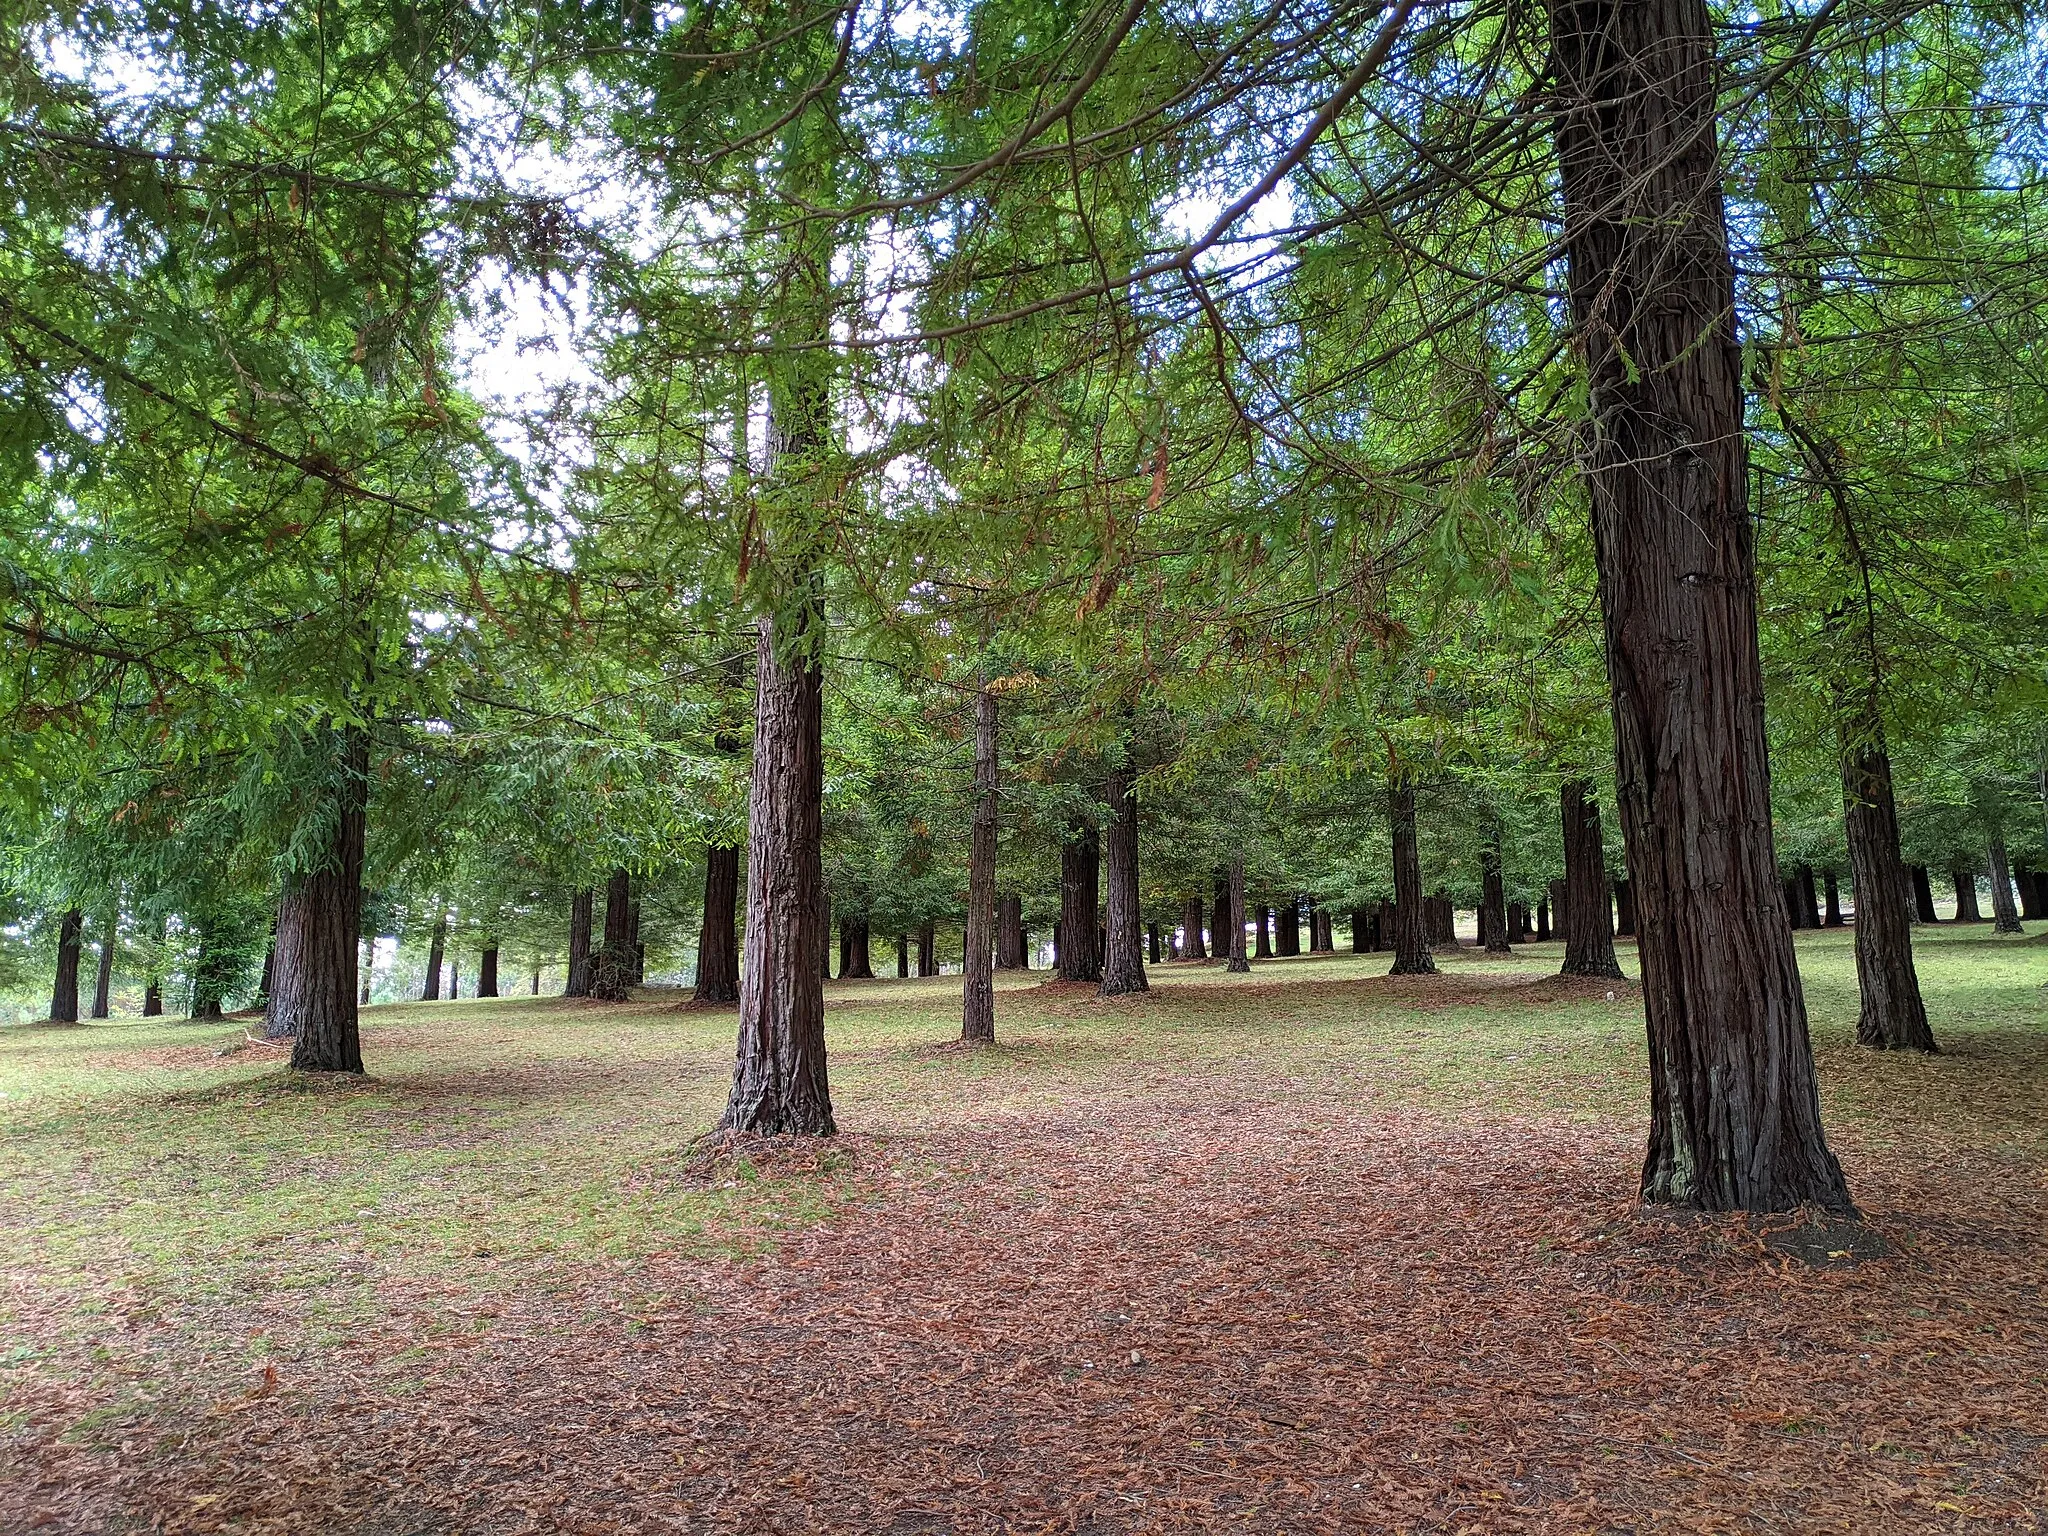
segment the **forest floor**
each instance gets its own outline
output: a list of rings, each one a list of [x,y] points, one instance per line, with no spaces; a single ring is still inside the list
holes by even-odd
[[[1809,1264],[1790,1225],[1647,1214],[1633,1202],[1645,1096],[1640,1004],[1632,988],[1560,983],[1555,946],[1444,957],[1442,978],[1386,979],[1384,955],[1272,961],[1247,978],[1168,964],[1148,997],[1111,1003],[1031,978],[1004,977],[994,1049],[957,1046],[958,979],[831,984],[828,1026],[840,1137],[825,1147],[756,1146],[710,1161],[691,1150],[725,1098],[734,1016],[657,995],[614,1007],[532,998],[387,1007],[365,1015],[370,1083],[339,1089],[293,1080],[235,1028],[150,1022],[0,1032],[0,1532],[606,1532],[2035,1531],[2048,1523],[2048,945],[1978,928],[1921,930],[1920,968],[1943,1055],[1925,1060],[1858,1051],[1848,935],[1801,935],[1829,1131],[1876,1240],[1822,1231]]]

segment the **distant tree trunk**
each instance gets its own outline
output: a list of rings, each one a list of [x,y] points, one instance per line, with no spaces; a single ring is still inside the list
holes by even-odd
[[[1527,942],[1530,937],[1529,912],[1527,906],[1519,902],[1508,903],[1508,926],[1510,944]]]
[[[1974,870],[1958,862],[1952,869],[1951,873],[1956,895],[1956,922],[1978,923],[1983,920],[1978,902],[1976,886],[1977,876]]]
[[[1333,931],[1330,912],[1311,902],[1309,915],[1312,953],[1334,953]]]
[[[721,1004],[737,1001],[739,994],[737,916],[739,865],[739,848],[712,845],[706,848],[703,906],[693,1000]]]
[[[1633,886],[1626,878],[1613,882],[1613,892],[1617,917],[1616,936],[1636,936],[1637,924]]]
[[[1016,895],[1000,897],[997,906],[997,952],[996,965],[998,969],[1021,970],[1029,969],[1028,936],[1024,927],[1021,896]]]
[[[573,894],[564,997],[590,996],[594,891],[585,886]]]
[[[146,973],[142,1017],[160,1017],[163,1012],[161,964],[167,935],[167,922],[159,918]],[[266,1027],[266,1036],[270,1033]]]
[[[1857,909],[1854,934],[1860,1002],[1857,1032],[1858,1043],[1880,1049],[1936,1050],[1915,971],[1907,907],[1898,899],[1906,884],[1901,862],[1891,770],[1879,719],[1872,708],[1853,718],[1843,716],[1838,730],[1847,837]]]
[[[1509,919],[1504,891],[1502,842],[1504,833],[1498,821],[1490,825],[1487,842],[1481,850],[1482,892],[1479,929],[1484,951],[1489,954],[1511,955]]]
[[[459,969],[458,962],[452,955],[448,962],[448,1000],[455,1000],[459,999]]]
[[[598,1001],[623,1002],[630,997],[632,965],[631,919],[632,889],[630,873],[624,868],[615,868],[607,881],[602,947],[593,958],[589,996]]]
[[[1246,914],[1244,888],[1244,865],[1242,857],[1232,859],[1228,875],[1230,945],[1227,968],[1231,973],[1249,973],[1250,963],[1246,948]]]
[[[1147,992],[1149,988],[1142,956],[1139,880],[1139,808],[1134,780],[1129,769],[1116,769],[1109,774],[1106,795],[1111,811],[1107,850],[1107,934],[1100,992],[1105,997]]]
[[[200,930],[190,981],[191,989],[188,1018],[197,1021],[213,1021],[223,1018],[223,990],[221,979],[222,961],[210,930],[203,926]]]
[[[1162,960],[1161,926],[1155,922],[1147,923],[1147,936],[1148,964],[1158,965]]]
[[[1061,883],[1061,909],[1058,932],[1058,976],[1067,982],[1101,982],[1102,960],[1097,938],[1099,915],[1100,840],[1098,830],[1091,824],[1077,823],[1070,827],[1067,841],[1062,848]]]
[[[1991,887],[1993,910],[1994,933],[2018,933],[2023,931],[2010,878],[2005,843],[2002,830],[1993,832],[1987,846],[1987,870]],[[1858,922],[1862,921],[1859,907]]]
[[[1455,914],[1453,904],[1447,895],[1440,891],[1425,899],[1425,932],[1432,948],[1457,948],[1459,943],[1455,931]]]
[[[1273,952],[1271,931],[1272,921],[1271,908],[1261,903],[1253,913],[1254,937],[1254,959],[1270,958]]]
[[[97,971],[90,1017],[95,1020],[104,1020],[110,1017],[111,984],[118,937],[119,911],[117,905],[108,909],[103,924],[97,959]]]
[[[368,736],[361,729],[334,732],[341,780],[331,792],[337,802],[327,845],[318,867],[287,880],[278,909],[274,984],[267,1033],[295,1038],[291,1066],[295,1071],[361,1073],[356,962],[362,926],[362,885],[368,794]]]
[[[530,995],[537,997],[540,993],[541,981],[541,970],[537,968],[532,972],[530,986]]]
[[[369,1005],[371,998],[375,941],[373,937],[366,936],[360,941],[358,957],[358,1008]]]
[[[974,803],[970,840],[968,899],[963,968],[963,1042],[993,1042],[995,1035],[993,964],[997,937],[996,890],[999,828],[999,719],[997,695],[984,685],[977,692],[975,708]]]
[[[1552,937],[1552,919],[1550,902],[1546,899],[1539,902],[1536,911],[1536,942],[1549,942]]]
[[[1840,901],[1840,891],[1837,873],[1833,866],[1823,870],[1825,893],[1825,909],[1824,926],[1843,926],[1844,921]]]
[[[920,926],[917,933],[918,951],[918,964],[917,975],[921,978],[935,977],[939,974],[935,945],[935,926],[933,920],[927,919]]]
[[[1201,960],[1207,958],[1203,937],[1204,907],[1202,899],[1198,896],[1189,896],[1184,906],[1182,923],[1184,934],[1180,955],[1182,960]]]
[[[1561,973],[1614,979],[1623,976],[1613,947],[1600,813],[1592,782],[1573,778],[1560,787],[1560,808],[1566,869],[1564,919],[1566,953]]]
[[[422,1000],[439,1000],[441,993],[442,970],[444,962],[447,933],[447,920],[445,913],[436,918],[430,934],[430,946]]]
[[[1915,864],[1908,867],[1917,921],[1930,924],[1938,921],[1928,869],[1924,864]]]
[[[754,1134],[830,1135],[835,1131],[828,1086],[821,973],[826,951],[822,857],[822,669],[811,648],[823,629],[822,607],[814,598],[805,601],[795,634],[780,635],[784,620],[765,617],[758,623],[756,712],[747,858],[748,894],[734,1079],[720,1130]]]
[[[270,994],[274,981],[276,942],[276,923],[274,912],[267,929],[265,956],[259,983],[256,1004],[267,1015]],[[359,969],[367,972],[367,963],[359,965]]]
[[[646,947],[642,937],[642,899],[637,890],[633,897],[629,913],[629,936],[628,947],[631,958],[631,970],[630,981],[635,985],[643,984],[645,977],[645,959]]]
[[[1230,951],[1228,934],[1230,907],[1228,868],[1217,869],[1212,887],[1210,914],[1209,950],[1211,959],[1227,963]]]
[[[1301,953],[1299,898],[1290,897],[1287,903],[1274,909],[1276,928],[1276,953],[1282,957],[1295,957]]]
[[[1371,910],[1364,906],[1354,906],[1350,913],[1351,949],[1354,954],[1367,953],[1371,951]]]
[[[1395,903],[1394,930],[1395,959],[1389,974],[1432,974],[1437,971],[1430,953],[1416,828],[1415,796],[1412,783],[1402,778],[1389,785],[1389,799]]]
[[[1812,867],[1803,861],[1795,866],[1794,877],[1795,888],[1800,910],[1801,927],[1816,928],[1821,926],[1822,917]]]
[[[2048,877],[2028,867],[2022,866],[2013,870],[2014,880],[2018,893],[2021,918],[2023,922],[2036,919],[2048,914],[2043,913],[2043,889],[2048,886]]]
[[[841,956],[840,979],[875,979],[871,959],[871,931],[869,919],[865,916],[843,918],[840,925],[841,939]]]
[[[896,941],[897,958],[896,963],[896,979],[908,979],[911,974],[908,935],[900,932]]]
[[[819,978],[821,982],[832,979],[831,959],[832,905],[829,891],[821,877],[817,890],[814,913],[814,924],[817,934],[816,950],[819,956]]]
[[[79,1018],[79,997],[78,976],[82,946],[83,914],[78,908],[70,908],[61,917],[49,1019],[56,1023],[77,1023]]]
[[[477,998],[495,998],[499,996],[498,983],[499,949],[496,939],[490,939],[481,952]]]

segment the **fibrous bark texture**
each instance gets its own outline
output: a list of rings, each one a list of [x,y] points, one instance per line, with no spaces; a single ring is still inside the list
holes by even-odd
[[[1488,954],[1511,954],[1511,936],[1502,869],[1502,830],[1497,822],[1491,826],[1488,840],[1481,853],[1482,871],[1482,894],[1479,927],[1483,948]]]
[[[1109,774],[1106,793],[1111,815],[1107,838],[1106,883],[1107,892],[1106,939],[1100,990],[1103,996],[1125,995],[1149,991],[1143,958],[1139,885],[1139,808],[1134,780],[1128,769],[1118,769]]]
[[[842,918],[840,925],[840,979],[874,979],[871,955],[871,927],[867,916]]]
[[[711,846],[706,851],[703,906],[693,998],[699,1002],[724,1003],[736,1001],[739,994],[737,916],[739,848]]]
[[[1299,899],[1291,896],[1286,903],[1274,909],[1276,952],[1280,957],[1293,957],[1301,954],[1300,920]]]
[[[1922,923],[1935,924],[1938,920],[1929,873],[1925,865],[1915,864],[1908,867],[1916,920]]]
[[[1652,1120],[1641,1185],[1648,1201],[1712,1209],[1851,1208],[1846,1185],[1822,1133],[1803,997],[1788,924],[1776,895],[1738,336],[1715,119],[1718,84],[1711,17],[1705,0],[1552,0],[1549,11],[1570,310],[1587,368],[1590,426],[1586,464],[1611,695],[1622,822],[1635,891],[1649,1043]]]
[[[1182,922],[1183,936],[1179,957],[1184,960],[1200,960],[1208,958],[1203,935],[1205,915],[1203,900],[1198,896],[1190,895],[1184,904]]]
[[[1614,950],[1600,813],[1592,782],[1573,778],[1560,787],[1560,811],[1566,869],[1564,921],[1566,952],[1560,974],[1620,978],[1622,973]]]
[[[996,965],[998,969],[1029,969],[1029,950],[1028,935],[1024,925],[1022,901],[1018,894],[1000,897],[997,904],[997,940]]]
[[[917,975],[921,978],[936,977],[939,973],[936,957],[935,923],[928,918],[920,926],[917,933]]]
[[[995,1037],[993,966],[996,931],[996,883],[998,848],[998,697],[984,685],[977,694],[975,716],[974,805],[970,835],[968,905],[965,932],[962,1040],[991,1043]]]
[[[1956,897],[1956,922],[1976,923],[1983,920],[1977,897],[1976,883],[1978,878],[1975,870],[1959,863],[1951,871]]]
[[[2023,931],[2015,900],[2008,864],[2007,853],[2002,831],[1994,831],[1987,845],[1987,871],[1991,887],[1994,933],[2018,933]]]
[[[1393,874],[1395,892],[1394,939],[1395,958],[1389,974],[1435,974],[1436,968],[1430,953],[1416,831],[1414,785],[1404,778],[1390,784],[1389,795]]]
[[[1854,936],[1860,1003],[1857,1031],[1859,1043],[1876,1048],[1933,1051],[1935,1046],[1915,972],[1907,907],[1900,897],[1905,888],[1891,773],[1881,722],[1874,712],[1866,711],[1843,721],[1840,731],[1841,766],[1847,837],[1857,909]]]
[[[573,894],[564,996],[583,997],[590,994],[591,973],[594,890],[581,887]]]
[[[1100,908],[1098,889],[1100,876],[1100,847],[1098,830],[1093,824],[1075,823],[1062,850],[1061,875],[1061,908],[1057,937],[1057,972],[1062,981],[1099,982],[1102,978],[1102,958],[1098,936]]]
[[[82,946],[83,916],[81,909],[70,908],[61,916],[49,1018],[55,1023],[77,1023],[79,1016],[79,998],[78,977]]]
[[[118,934],[119,911],[117,907],[110,907],[104,918],[98,952],[98,961],[90,1017],[95,1020],[106,1020],[110,1014],[111,985]]]
[[[633,950],[631,932],[631,878],[626,868],[613,869],[607,881],[602,945],[592,960],[589,995],[598,1001],[621,1002],[629,999],[633,968]]]
[[[1249,973],[1250,963],[1246,947],[1246,916],[1244,886],[1244,865],[1241,857],[1233,860],[1229,868],[1230,922],[1231,939],[1227,969],[1234,973]]]
[[[835,1130],[828,1087],[821,971],[826,944],[822,863],[822,670],[809,649],[816,633],[799,631],[788,646],[778,645],[778,620],[762,618],[757,647],[756,731],[753,750],[747,861],[748,897],[734,1079],[720,1129],[754,1134],[830,1135]],[[822,614],[807,606],[807,622],[821,629]]]
[[[430,934],[430,944],[422,1000],[440,1000],[447,933],[447,921],[444,913],[436,919]]]
[[[336,732],[336,777],[328,792],[331,798],[327,841],[318,865],[287,880],[278,908],[274,985],[269,1014],[269,1033],[294,1038],[291,1066],[300,1071],[362,1073],[358,1026],[357,945],[361,930],[363,868],[368,794],[368,740],[364,731]]]

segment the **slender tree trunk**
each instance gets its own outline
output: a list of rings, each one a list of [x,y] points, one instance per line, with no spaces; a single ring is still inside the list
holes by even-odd
[[[1058,934],[1058,975],[1063,981],[1100,982],[1102,978],[1102,959],[1098,942],[1100,853],[1099,833],[1093,825],[1077,824],[1069,829],[1069,837],[1062,849],[1061,884],[1061,911]]]
[[[1794,867],[1794,892],[1799,908],[1799,926],[1815,930],[1821,926],[1821,914],[1811,866],[1803,862]]]
[[[1160,964],[1162,960],[1162,938],[1159,923],[1153,922],[1147,924],[1147,939],[1148,963],[1154,965]]]
[[[645,945],[642,938],[642,896],[636,888],[632,897],[629,909],[627,950],[630,962],[628,979],[631,984],[638,985],[644,982],[645,968]]]
[[[693,997],[696,1001],[723,1004],[737,1001],[739,994],[739,966],[737,920],[739,848],[710,846],[706,850],[702,921],[697,958],[697,971]]]
[[[375,940],[373,936],[365,936],[360,942],[358,948],[358,1009],[368,1006],[371,1000]],[[266,1006],[266,1034],[268,1029]]]
[[[757,649],[757,695],[747,862],[748,898],[734,1079],[721,1130],[763,1134],[829,1135],[835,1131],[828,1086],[821,973],[827,932],[822,923],[822,670],[812,653],[824,617],[809,600],[791,647],[778,646],[779,620],[762,618]]]
[[[1230,949],[1228,937],[1228,929],[1230,905],[1228,867],[1217,870],[1213,879],[1209,915],[1209,933],[1208,944],[1210,959],[1227,963]]]
[[[430,934],[430,944],[422,1000],[440,1000],[447,931],[446,914],[437,917]]]
[[[594,892],[590,887],[577,889],[573,896],[564,997],[589,997],[592,977],[592,943]]]
[[[2041,909],[2043,904],[2042,894],[2044,885],[2048,885],[2048,877],[2026,866],[2019,866],[2012,871],[2018,893],[2021,921],[2038,920],[2044,915]]]
[[[607,882],[602,946],[593,958],[589,996],[598,1001],[623,1002],[630,997],[632,961],[631,924],[632,886],[630,874],[624,867],[613,870]]]
[[[1244,890],[1244,863],[1241,856],[1231,860],[1228,877],[1230,930],[1231,939],[1227,968],[1231,973],[1249,973],[1250,960],[1247,954],[1246,937],[1247,915]]]
[[[448,962],[448,986],[447,996],[450,1001],[459,1000],[459,965],[457,959],[451,956]]]
[[[1550,0],[1570,308],[1586,361],[1592,429],[1587,464],[1615,730],[1622,821],[1636,898],[1651,1072],[1652,1122],[1641,1185],[1648,1201],[1711,1209],[1854,1208],[1822,1131],[1804,1004],[1789,928],[1773,896],[1774,867],[1735,299],[1715,127],[1718,74],[1706,0]]]
[[[962,1041],[992,1042],[996,1036],[992,961],[996,937],[996,889],[999,825],[999,720],[997,696],[984,685],[977,692],[975,709],[974,806],[970,839],[969,888],[963,967],[964,971]]]
[[[1983,921],[1977,898],[1976,882],[1978,877],[1973,869],[1959,863],[1951,870],[1956,894],[1957,923],[1976,923]]]
[[[1637,921],[1633,885],[1625,878],[1612,883],[1617,919],[1615,927],[1617,936],[1635,936],[1637,932]]]
[[[935,924],[928,918],[918,928],[918,977],[923,978],[936,977],[939,973],[936,959],[935,938]]]
[[[1110,772],[1106,792],[1111,814],[1106,849],[1107,928],[1101,985],[1101,996],[1127,995],[1149,991],[1141,946],[1141,913],[1139,887],[1139,809],[1134,780],[1128,768]]]
[[[1552,928],[1551,907],[1548,900],[1539,901],[1536,911],[1536,942],[1549,942],[1552,937]]]
[[[897,953],[896,970],[897,979],[907,979],[911,976],[909,946],[909,938],[907,933],[899,933],[896,942]]]
[[[1436,970],[1430,951],[1416,831],[1415,791],[1411,782],[1400,778],[1389,785],[1389,802],[1395,899],[1394,924],[1395,959],[1389,974],[1434,974]]]
[[[499,996],[498,984],[499,948],[496,940],[489,940],[480,955],[479,979],[476,996],[480,998],[495,998]]]
[[[997,968],[1009,970],[1029,969],[1028,937],[1024,927],[1021,897],[1013,894],[999,898],[997,905]]]
[[[1891,771],[1880,719],[1867,708],[1855,719],[1843,716],[1839,736],[1846,828],[1857,908],[1854,935],[1860,1002],[1857,1035],[1860,1044],[1880,1049],[1935,1050],[1913,961],[1908,909],[1898,897],[1907,884],[1901,860]]]
[[[79,1018],[79,992],[78,977],[82,946],[83,914],[78,908],[65,910],[61,918],[49,1019],[55,1023],[77,1023]]]
[[[2015,900],[2013,888],[2009,873],[2006,848],[2003,834],[2001,830],[1993,832],[1987,846],[1987,870],[1991,887],[1993,910],[1994,933],[2018,933],[2023,931]]]
[[[1912,892],[1915,917],[1918,922],[1931,924],[1938,922],[1929,872],[1924,864],[1915,864],[1907,867]]]
[[[1839,880],[1835,868],[1829,867],[1823,871],[1825,895],[1825,907],[1824,926],[1832,927],[1843,926],[1844,921],[1841,908]]]
[[[1184,935],[1180,955],[1182,960],[1201,960],[1207,958],[1203,935],[1204,905],[1200,896],[1189,896],[1184,906],[1182,923]]]
[[[1608,918],[1609,906],[1600,813],[1591,781],[1574,778],[1560,787],[1560,806],[1566,867],[1564,921],[1566,953],[1561,973],[1615,979],[1623,976],[1616,957]]]
[[[1511,954],[1509,924],[1502,869],[1502,828],[1496,820],[1490,827],[1488,840],[1481,853],[1482,871],[1482,899],[1479,925],[1485,953],[1499,955]]]
[[[118,937],[119,913],[118,905],[108,909],[103,922],[97,960],[97,970],[90,1017],[95,1020],[104,1020],[110,1017],[111,984]]]
[[[541,978],[541,970],[537,968],[532,972],[530,984],[530,996],[540,996]]]
[[[274,988],[267,1029],[272,1036],[294,1038],[291,1066],[295,1071],[361,1073],[356,963],[362,924],[362,885],[368,794],[368,737],[361,729],[334,732],[341,782],[330,792],[337,802],[329,840],[318,867],[287,880],[278,908]]]
[[[1271,931],[1272,921],[1271,908],[1261,903],[1252,914],[1254,929],[1254,959],[1270,958],[1273,952]]]
[[[145,978],[145,986],[142,1017],[160,1017],[163,1012],[162,985],[162,963],[167,934],[167,921],[159,918]]]

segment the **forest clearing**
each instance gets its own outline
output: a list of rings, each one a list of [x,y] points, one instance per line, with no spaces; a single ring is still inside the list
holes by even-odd
[[[2040,1285],[2048,1267],[2048,946],[1975,928],[1922,943],[1921,975],[1944,1055],[1860,1051],[1846,935],[1801,941],[1825,1110],[1868,1221],[1851,1254],[1780,1241],[1804,1220],[1654,1215],[1634,1202],[1642,1075],[1641,1001],[1632,983],[1559,982],[1550,945],[1498,962],[1468,949],[1431,978],[1386,978],[1367,956],[1302,956],[1250,979],[1195,965],[1165,968],[1140,1000],[1006,977],[997,1048],[949,1044],[958,979],[833,982],[827,996],[842,1136],[812,1151],[767,1142],[692,1161],[728,1090],[731,1010],[684,1006],[660,988],[625,1006],[549,998],[404,1005],[365,1012],[381,1070],[356,1088],[295,1088],[234,1030],[179,1023],[0,1034],[9,1269],[2,1527],[11,1530],[1355,1531],[2037,1531],[2048,1481],[2048,1344]]]

